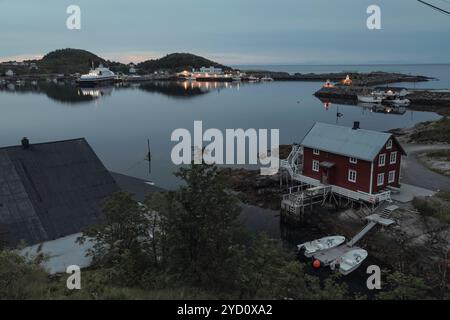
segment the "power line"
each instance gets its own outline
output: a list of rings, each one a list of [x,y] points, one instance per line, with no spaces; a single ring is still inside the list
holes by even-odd
[[[422,0],[416,0],[419,2],[427,6],[428,6],[437,11],[447,15],[450,15],[450,11],[445,10],[441,8],[429,3]]]

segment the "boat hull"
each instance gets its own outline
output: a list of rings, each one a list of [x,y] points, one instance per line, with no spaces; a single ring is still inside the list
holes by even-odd
[[[328,250],[336,247],[344,243],[346,239],[342,236],[329,236],[331,237],[326,237],[309,242],[304,243],[297,246],[299,251],[303,250],[304,248],[304,255],[309,258],[311,257],[318,252]]]
[[[368,255],[367,251],[362,249],[355,249],[346,253],[342,256],[340,257],[338,262],[339,266],[339,272],[344,275],[347,275],[354,271],[361,266],[361,265],[367,257]]]

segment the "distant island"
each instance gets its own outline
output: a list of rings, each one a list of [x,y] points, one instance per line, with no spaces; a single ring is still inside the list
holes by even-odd
[[[130,67],[136,68],[138,74],[146,74],[158,71],[178,72],[186,70],[198,69],[202,67],[214,67],[221,68],[225,71],[229,71],[233,70],[232,68],[210,60],[203,57],[188,53],[171,53],[161,58],[144,61],[136,64],[126,64],[105,59],[89,51],[78,49],[66,48],[68,49],[59,49],[46,54],[42,59],[34,60],[29,60],[19,63],[12,61],[0,64],[0,74],[4,74],[8,70],[12,70],[16,75],[31,74],[61,74],[66,75],[87,73],[93,66],[97,67],[101,64],[115,72],[129,73]]]

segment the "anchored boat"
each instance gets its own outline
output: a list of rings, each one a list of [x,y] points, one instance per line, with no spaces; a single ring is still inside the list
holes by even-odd
[[[101,65],[97,68],[89,70],[91,71],[87,74],[82,75],[77,79],[77,83],[82,84],[89,85],[93,85],[106,82],[113,82],[116,78],[116,74],[107,68]]]
[[[304,244],[299,244],[297,247],[299,251],[303,249],[304,248],[305,250],[304,255],[307,257],[311,257],[316,253],[320,251],[326,250],[337,247],[338,246],[345,242],[345,237],[341,236],[328,236],[330,237],[326,237],[309,242],[303,243]]]
[[[339,270],[341,274],[346,275],[347,275],[357,269],[367,257],[368,256],[368,252],[366,250],[362,249],[355,249],[347,252],[338,259],[338,260],[334,263],[339,265]]]

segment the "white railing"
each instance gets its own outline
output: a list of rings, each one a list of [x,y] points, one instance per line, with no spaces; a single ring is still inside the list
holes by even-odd
[[[287,160],[280,160],[280,167],[286,169],[294,180],[316,187],[320,186],[324,186],[319,180],[308,177],[304,175],[298,173],[299,169],[296,163],[297,158],[302,151],[301,147],[297,145],[294,145],[292,150],[289,155]],[[370,194],[365,192],[359,191],[355,191],[334,185],[331,185],[332,192],[351,199],[359,201],[359,200],[374,204],[379,203],[385,201],[391,202],[391,191],[386,191],[381,193],[375,194]]]

